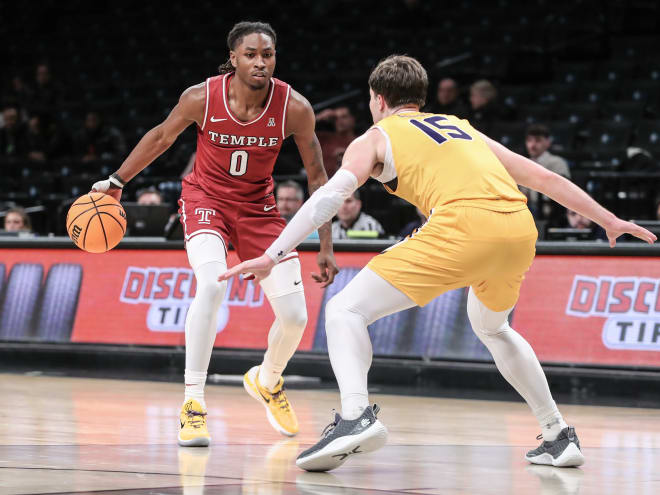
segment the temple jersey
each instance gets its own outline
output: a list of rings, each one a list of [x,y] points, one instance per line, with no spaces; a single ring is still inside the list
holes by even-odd
[[[286,112],[291,86],[275,78],[271,78],[269,91],[264,109],[258,117],[249,122],[242,122],[231,113],[228,102],[228,92],[229,84],[234,72],[206,79],[206,107],[202,125],[197,127],[197,151],[193,170],[183,181],[199,188],[210,197],[240,202],[258,202],[273,192],[272,172],[285,136]]]

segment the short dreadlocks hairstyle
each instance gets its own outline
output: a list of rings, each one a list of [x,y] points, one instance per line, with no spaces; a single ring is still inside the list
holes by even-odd
[[[272,40],[274,45],[276,45],[277,39],[275,31],[268,23],[260,22],[253,22],[243,21],[234,25],[227,37],[227,45],[229,50],[232,51],[239,45],[245,36],[255,33],[261,33],[269,36]],[[220,74],[223,74],[236,71],[229,58],[225,63],[221,64],[218,68]]]

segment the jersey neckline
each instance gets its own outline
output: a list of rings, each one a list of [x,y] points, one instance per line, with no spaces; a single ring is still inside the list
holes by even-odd
[[[274,92],[275,84],[272,78],[269,80],[270,89],[267,103],[262,113],[255,119],[249,122],[242,121],[233,115],[229,107],[227,99],[228,99],[229,79],[235,73],[229,73],[224,76],[222,83],[222,98],[227,113],[232,120],[239,125],[246,126],[253,124],[259,121],[267,112],[271,103]]]

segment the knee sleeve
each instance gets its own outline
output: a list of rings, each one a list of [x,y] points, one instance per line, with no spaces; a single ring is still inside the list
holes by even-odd
[[[477,298],[472,288],[470,288],[467,303],[467,309],[468,317],[474,332],[480,337],[485,336],[493,336],[511,329],[508,322],[508,316],[513,308],[500,312],[496,312],[489,309]]]
[[[199,299],[206,304],[210,304],[217,310],[224,298],[227,286],[227,281],[218,282],[218,277],[227,270],[225,265],[217,262],[212,262],[199,266],[196,271],[197,285],[195,299]]]
[[[269,299],[277,320],[284,329],[295,329],[303,331],[307,324],[308,318],[305,299],[303,291]]]
[[[195,236],[186,243],[186,249],[190,265],[197,276],[197,268],[211,262],[223,263],[226,271],[226,256],[224,244],[221,238],[217,235],[204,233]]]
[[[366,324],[366,318],[350,310],[347,305],[343,301],[342,294],[340,293],[334,296],[326,303],[325,312],[326,331],[330,331],[334,327],[333,323],[339,323],[346,319],[347,316],[358,316],[365,320],[365,326]]]
[[[260,284],[266,296],[272,301],[283,296],[294,293],[303,293],[303,287],[300,262],[298,258],[296,257],[277,264],[273,268],[269,276],[261,280]]]
[[[223,241],[217,236],[212,234],[199,234],[186,243],[186,248],[190,264],[195,274],[196,280],[196,294],[195,299],[209,305],[217,311],[223,299],[227,285],[226,281],[218,282],[218,278],[227,268]]]

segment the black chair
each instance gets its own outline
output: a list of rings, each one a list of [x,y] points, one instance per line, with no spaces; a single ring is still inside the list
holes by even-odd
[[[566,103],[561,105],[555,114],[555,119],[572,124],[577,124],[582,125],[590,122],[597,118],[599,110],[599,105],[587,103]]]
[[[493,123],[489,131],[489,137],[496,140],[508,148],[519,153],[524,152],[525,146],[525,124],[517,123],[498,122]]]
[[[531,102],[533,94],[533,88],[526,86],[509,86],[501,89],[500,92],[500,98],[503,103],[509,107],[514,108],[518,108]]]
[[[623,84],[620,90],[619,99],[623,101],[646,103],[647,104],[652,104],[658,101],[658,97],[660,94],[660,84],[658,81],[646,80],[635,80]]]
[[[560,152],[566,150],[574,149],[574,144],[576,133],[576,126],[569,122],[552,122],[548,124],[551,135],[552,143],[551,147],[553,152]]]
[[[634,101],[630,102],[613,102],[601,107],[601,114],[604,119],[612,122],[621,123],[633,123],[641,120],[644,113],[645,104],[643,102]]]
[[[608,102],[614,100],[616,96],[618,88],[618,82],[587,82],[575,92],[576,101],[586,103],[592,104]]]
[[[588,151],[598,154],[593,156],[599,156],[613,152],[619,152],[625,149],[629,145],[631,134],[631,125],[623,123],[601,122],[597,122],[590,125],[584,147]]]
[[[535,104],[531,105],[526,105],[518,111],[520,119],[529,124],[532,123],[544,123],[551,119],[553,112],[553,108],[551,105],[543,104]]]
[[[589,155],[589,159],[584,159],[576,163],[575,168],[581,170],[606,171],[620,171],[626,160],[626,155],[624,151],[618,150],[593,150]]]
[[[616,60],[607,62],[600,65],[596,71],[596,77],[600,80],[612,82],[618,82],[631,79],[635,71],[635,63],[624,60]]]
[[[635,146],[645,149],[653,153],[658,158],[660,158],[660,121],[657,120],[653,121],[642,121],[638,123],[633,141]]]
[[[536,102],[543,104],[557,104],[572,100],[573,95],[575,91],[575,87],[570,84],[558,83],[560,84],[552,84],[544,85],[534,90],[534,98]]]
[[[653,59],[645,63],[641,71],[641,76],[657,82],[660,81],[660,59]],[[654,47],[653,50],[654,52],[658,49]]]
[[[590,63],[584,62],[586,63],[566,63],[558,65],[555,69],[555,79],[556,81],[568,84],[574,84],[590,79],[593,74],[593,67]]]

